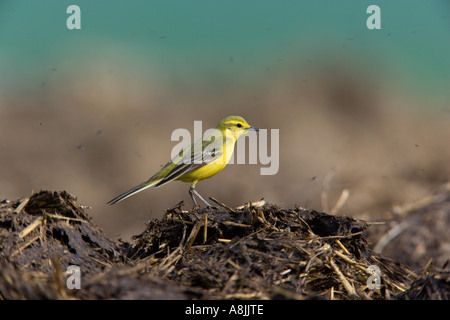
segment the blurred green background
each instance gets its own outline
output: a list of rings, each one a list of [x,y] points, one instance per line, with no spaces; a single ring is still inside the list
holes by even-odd
[[[187,184],[176,182],[157,189],[149,189],[113,207],[104,204],[111,198],[148,178],[169,160],[171,149],[178,143],[170,141],[171,132],[178,127],[193,130],[193,120],[203,120],[203,129],[214,127],[225,115],[240,114],[255,127],[280,130],[280,170],[276,176],[260,176],[259,165],[232,165],[210,180],[199,183],[197,189],[204,197],[213,196],[232,206],[262,198],[282,206],[300,205],[322,210],[333,206],[343,189],[350,190],[350,196],[341,213],[368,219],[386,216],[393,205],[416,200],[432,192],[450,177],[450,3],[446,1],[267,1],[263,0],[205,1],[3,1],[0,5],[0,198],[14,200],[42,189],[65,190],[77,196],[81,204],[93,206],[88,212],[108,234],[126,239],[140,232],[150,217],[161,217],[163,210],[183,200],[191,208]],[[381,30],[368,30],[366,8],[373,3],[381,8]],[[66,29],[67,7],[74,4],[81,8],[81,30]]]

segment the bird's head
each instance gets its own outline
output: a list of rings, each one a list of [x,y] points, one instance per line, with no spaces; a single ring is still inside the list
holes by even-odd
[[[250,130],[258,131],[260,130],[256,128],[251,126],[247,123],[245,119],[239,116],[230,116],[221,120],[217,127],[217,129],[221,131],[222,133],[227,135],[230,134],[236,139]]]

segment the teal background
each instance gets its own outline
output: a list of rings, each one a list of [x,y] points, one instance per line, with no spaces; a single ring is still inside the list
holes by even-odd
[[[263,80],[269,76],[267,69],[279,69],[286,65],[311,63],[320,64],[320,60],[352,55],[362,64],[377,69],[380,64],[389,72],[389,78],[416,92],[447,96],[450,80],[450,6],[448,1],[279,1],[257,0],[227,1],[30,1],[19,0],[8,1],[3,0],[0,4],[0,90],[4,93],[19,87],[32,87],[57,76],[51,70],[58,69],[58,77],[90,68],[89,62],[99,59],[105,60],[117,71],[147,77],[151,74],[164,84],[197,80],[203,85],[211,83],[211,76],[223,85],[230,81],[242,80],[247,81]],[[381,7],[382,29],[370,31],[366,27],[366,8],[373,3]],[[67,8],[71,3],[81,7],[82,30],[66,29]]]

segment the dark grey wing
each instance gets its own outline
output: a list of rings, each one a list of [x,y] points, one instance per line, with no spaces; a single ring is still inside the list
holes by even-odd
[[[158,187],[163,185],[171,181],[175,180],[185,174],[193,171],[205,165],[206,164],[193,164],[195,163],[189,164],[181,163],[177,165],[176,165],[162,180],[155,185],[155,187]]]
[[[194,143],[189,147],[184,149],[180,155],[171,161],[172,162],[176,161],[177,162],[171,170],[167,174],[164,178],[155,185],[156,188],[163,185],[197,169],[204,166],[218,158],[222,155],[221,146],[219,142],[212,141],[203,141],[202,146],[202,153],[198,150],[194,149],[200,147]]]

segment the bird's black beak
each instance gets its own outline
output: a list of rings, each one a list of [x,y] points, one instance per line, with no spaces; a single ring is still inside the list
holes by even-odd
[[[259,129],[252,126],[247,129],[248,130],[259,131]]]

